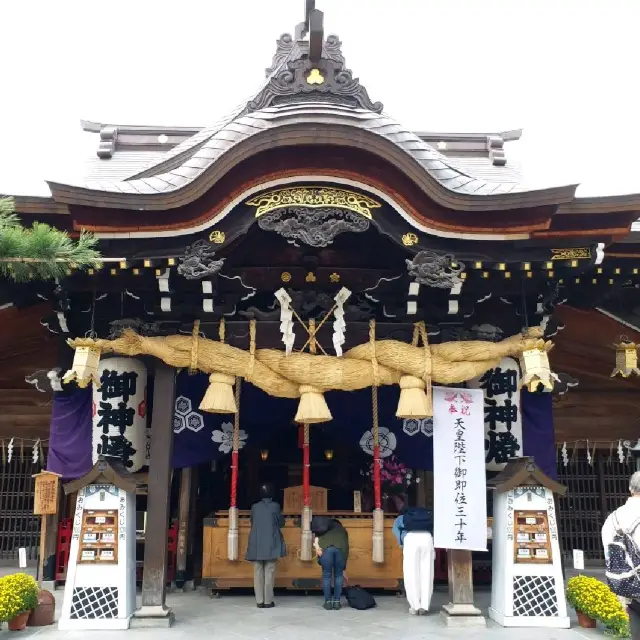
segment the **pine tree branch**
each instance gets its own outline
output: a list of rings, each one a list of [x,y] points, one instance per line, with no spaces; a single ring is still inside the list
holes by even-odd
[[[45,224],[36,222],[29,228],[24,228],[15,212],[14,201],[10,198],[0,198],[0,275],[18,282],[54,279],[64,277],[71,265],[80,270],[99,267],[101,262],[100,255],[96,248],[98,240],[92,235],[83,231],[77,240],[71,239],[67,233]]]

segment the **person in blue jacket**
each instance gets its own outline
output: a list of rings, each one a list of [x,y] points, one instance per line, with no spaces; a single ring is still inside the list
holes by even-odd
[[[432,534],[433,528],[433,516],[430,510],[420,507],[407,507],[395,520],[392,531],[399,545],[403,550],[403,572],[405,592],[409,605],[409,613],[413,615],[423,615],[428,612],[433,592],[435,553]]]

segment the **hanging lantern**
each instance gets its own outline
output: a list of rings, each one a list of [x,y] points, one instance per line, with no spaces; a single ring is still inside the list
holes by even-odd
[[[324,455],[326,460],[330,461],[333,459],[334,455],[334,451],[331,449],[327,449],[326,451],[325,449]]]
[[[637,345],[626,338],[626,336],[621,336],[620,342],[615,345],[616,351],[616,366],[612,372],[611,377],[619,376],[625,378],[635,375],[640,375],[640,371],[638,368],[638,362]]]
[[[559,380],[558,376],[551,371],[548,356],[548,351],[553,347],[553,343],[549,341],[538,347],[523,351],[520,357],[520,366],[522,373],[522,378],[521,387],[526,387],[530,392],[543,391],[549,392],[553,389],[555,382]]]
[[[92,382],[96,388],[100,388],[100,383],[98,373],[98,368],[100,360],[101,350],[95,346],[82,346],[75,349],[74,357],[71,369],[66,372],[63,378],[63,383],[67,384],[72,381],[76,381],[77,385],[81,388],[85,388]]]
[[[266,449],[262,450],[261,449],[260,456],[262,460],[262,461],[266,461],[268,459],[269,455],[269,451]]]

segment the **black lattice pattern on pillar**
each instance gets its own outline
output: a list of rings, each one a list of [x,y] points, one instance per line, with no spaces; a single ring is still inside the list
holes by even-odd
[[[75,588],[73,592],[70,616],[71,619],[112,619],[118,617],[118,587],[85,587],[83,588]]]
[[[529,617],[533,616],[548,617],[558,616],[558,606],[555,581],[554,577],[544,576],[513,576],[513,615],[519,617]]]

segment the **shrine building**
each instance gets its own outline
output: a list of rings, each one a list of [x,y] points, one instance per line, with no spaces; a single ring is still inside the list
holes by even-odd
[[[402,556],[390,529],[407,501],[434,509],[434,519],[445,518],[433,493],[446,492],[435,455],[438,425],[469,406],[459,393],[481,399],[482,441],[472,452],[483,467],[481,522],[487,526],[486,550],[438,550],[435,580],[450,583],[452,615],[473,605],[473,588],[491,581],[492,481],[512,458],[531,457],[543,472],[569,488],[556,502],[561,551],[583,548],[588,561],[602,561],[599,534],[604,517],[624,499],[638,429],[635,413],[638,379],[611,377],[620,336],[639,342],[637,291],[640,284],[639,195],[579,198],[576,184],[531,189],[521,167],[511,160],[509,147],[523,132],[439,133],[409,130],[384,112],[384,96],[370,94],[344,60],[339,37],[324,33],[322,13],[311,4],[293,35],[281,35],[261,89],[226,119],[204,128],[82,122],[83,129],[95,135],[95,152],[82,183],[49,182],[50,197],[14,196],[23,223],[45,222],[76,236],[84,229],[98,236],[103,267],[82,271],[70,264],[66,279],[56,283],[2,284],[1,388],[2,494],[32,495],[31,475],[44,465],[68,482],[86,476],[100,457],[115,459],[137,481],[137,568],[144,611],[167,617],[166,582],[201,584],[218,593],[252,585],[253,569],[243,560],[249,528],[249,510],[263,482],[274,484],[285,515],[288,556],[278,563],[276,587],[312,591],[321,588],[320,570],[311,555],[308,521],[312,514],[332,514],[349,530],[352,551],[350,580],[369,589],[402,590]],[[76,507],[74,495],[61,496],[58,514],[49,517],[45,579],[64,582]],[[31,531],[20,545],[37,550],[38,522],[18,515],[26,510],[17,497],[0,535],[0,559],[16,556],[15,530]]]

